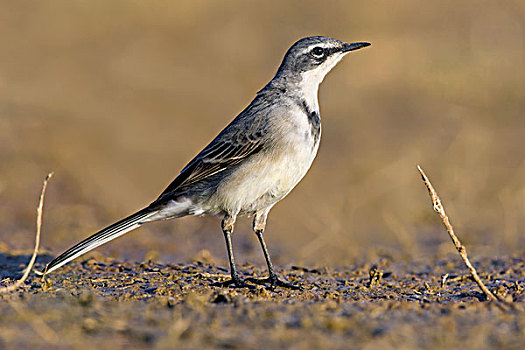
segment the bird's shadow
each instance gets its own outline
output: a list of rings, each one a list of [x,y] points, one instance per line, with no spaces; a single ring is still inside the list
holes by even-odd
[[[5,279],[16,280],[20,279],[25,269],[31,258],[32,254],[12,254],[4,252],[0,252],[0,281]],[[34,268],[39,269],[43,269],[47,263],[51,261],[54,258],[50,255],[46,254],[42,254],[37,256]]]

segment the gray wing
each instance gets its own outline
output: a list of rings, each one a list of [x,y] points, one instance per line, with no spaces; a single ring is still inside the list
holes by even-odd
[[[163,192],[159,197],[159,200],[166,195],[174,192],[178,189],[190,186],[195,183],[238,165],[251,156],[261,151],[266,140],[267,130],[265,123],[261,123],[261,119],[251,121],[245,118],[235,120],[229,125],[184,168],[181,172]]]

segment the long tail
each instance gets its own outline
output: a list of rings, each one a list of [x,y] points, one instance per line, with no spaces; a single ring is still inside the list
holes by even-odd
[[[92,250],[99,246],[127,233],[128,232],[137,228],[143,223],[142,221],[156,213],[157,212],[149,208],[145,208],[103,229],[75,245],[57,257],[47,265],[44,271],[44,275],[48,274],[76,258]]]

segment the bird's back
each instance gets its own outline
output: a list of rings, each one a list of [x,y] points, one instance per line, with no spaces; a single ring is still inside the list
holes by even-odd
[[[170,201],[182,201],[189,198],[191,205],[183,215],[198,214],[251,213],[273,204],[289,193],[310,167],[318,147],[320,124],[315,124],[319,129],[316,133],[312,133],[312,125],[305,113],[304,108],[287,94],[269,84],[259,92],[253,101],[228,125],[188,164],[153,204],[160,205]]]

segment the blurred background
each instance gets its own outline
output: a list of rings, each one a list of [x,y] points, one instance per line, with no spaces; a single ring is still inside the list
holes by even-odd
[[[525,246],[525,3],[521,1],[286,1],[189,1],[97,1],[1,2],[0,27],[0,251],[32,250],[37,201],[43,178],[50,171],[55,171],[46,199],[42,245],[49,254],[57,254],[97,230],[150,203],[167,186],[189,160],[241,111],[273,76],[287,48],[302,36],[325,35],[345,41],[369,41],[374,45],[348,55],[325,80],[319,91],[324,130],[320,150],[312,169],[296,189],[271,211],[266,236],[270,251],[278,264],[346,264],[362,258],[381,256],[407,258],[453,253],[453,247],[432,207],[415,165],[421,164],[437,188],[458,234],[473,255],[522,254]],[[148,225],[97,250],[105,255],[134,260],[157,255],[161,261],[174,263],[202,259],[226,266],[226,254],[218,218],[189,218]],[[240,219],[233,238],[238,261],[265,265],[256,239],[251,232],[251,219]]]

